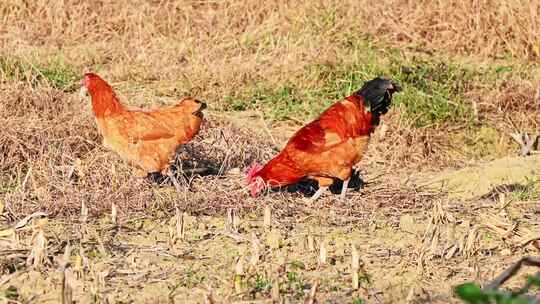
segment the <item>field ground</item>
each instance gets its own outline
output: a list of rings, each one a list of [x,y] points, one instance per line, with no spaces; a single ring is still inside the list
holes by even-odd
[[[390,0],[367,5],[367,1],[321,1],[313,2],[260,1],[97,1],[4,1],[0,8],[0,72],[0,303],[60,302],[69,290],[77,303],[298,303],[459,303],[452,288],[468,280],[485,284],[522,256],[539,254],[540,155],[518,156],[518,146],[508,135],[514,132],[540,133],[540,28],[540,4],[497,0],[469,3]],[[373,136],[369,150],[358,167],[364,183],[357,181],[345,202],[330,193],[313,204],[303,199],[312,190],[309,185],[269,193],[256,199],[249,197],[242,172],[254,160],[270,160],[293,132],[332,103],[359,88],[364,81],[384,73],[405,87]],[[192,167],[210,167],[212,174],[183,176],[180,187],[158,187],[135,177],[128,166],[101,145],[87,97],[78,96],[81,76],[85,71],[97,72],[110,82],[126,105],[149,107],[171,104],[188,93],[210,104],[202,132],[179,153],[178,161],[187,171]],[[526,270],[504,286],[516,289],[533,270]],[[351,268],[352,244],[359,254],[359,269]],[[269,227],[262,219],[267,205],[272,214]],[[359,274],[359,289],[353,289],[351,283],[354,272]],[[45,218],[23,219],[36,212],[46,212]],[[321,250],[327,257],[321,264]]]

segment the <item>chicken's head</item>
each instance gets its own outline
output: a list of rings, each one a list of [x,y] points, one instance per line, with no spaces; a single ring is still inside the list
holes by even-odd
[[[203,119],[203,115],[202,111],[207,107],[206,103],[191,97],[185,97],[180,103],[180,105],[186,109],[186,112],[188,112],[199,118]]]
[[[100,77],[97,75],[93,73],[87,73],[83,75],[82,83],[82,87],[86,88],[90,93],[95,90],[102,86],[106,87],[108,86],[106,82]]]
[[[264,181],[261,177],[256,175],[263,167],[263,166],[255,162],[247,169],[246,176],[247,174],[247,183],[250,189],[251,196],[254,197],[258,196],[259,193],[266,188],[266,185]]]

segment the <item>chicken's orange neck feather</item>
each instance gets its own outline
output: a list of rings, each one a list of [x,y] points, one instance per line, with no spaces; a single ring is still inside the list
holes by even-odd
[[[123,107],[119,101],[116,95],[112,89],[109,85],[103,82],[97,84],[89,90],[92,100],[92,106],[94,114],[96,118],[100,118],[108,115],[122,111]]]

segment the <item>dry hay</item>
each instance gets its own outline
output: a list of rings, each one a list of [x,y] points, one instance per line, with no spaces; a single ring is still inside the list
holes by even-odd
[[[3,102],[0,120],[5,127],[0,132],[0,141],[2,149],[0,155],[1,168],[3,173],[0,177],[4,186],[4,198],[13,214],[24,214],[38,209],[57,214],[78,214],[81,203],[85,202],[91,213],[100,213],[109,208],[111,202],[115,202],[124,212],[145,210],[150,207],[162,207],[171,208],[180,196],[185,201],[199,201],[199,196],[193,197],[190,187],[185,187],[185,192],[176,194],[149,184],[144,180],[133,177],[128,166],[112,153],[102,148],[87,102],[82,102],[74,95],[69,95],[53,89],[39,91],[22,87],[14,87],[6,90]],[[259,155],[257,150],[248,147],[262,147],[266,146],[248,136],[240,137],[235,136],[237,130],[222,123],[217,129],[207,123],[203,132],[191,146],[206,161],[220,167],[223,172],[235,167],[244,167],[244,163]]]
[[[540,89],[538,89],[538,83],[532,82],[513,80],[503,82],[497,90],[481,91],[478,90],[469,92],[468,97],[477,102],[479,112],[492,123],[508,133],[526,130],[534,131],[540,129]]]
[[[21,86],[7,87],[1,105],[0,120],[4,126],[0,131],[0,154],[2,195],[8,209],[16,217],[38,210],[57,215],[78,215],[83,201],[93,215],[108,213],[112,203],[119,207],[120,213],[153,213],[168,212],[177,207],[195,214],[224,214],[228,208],[235,208],[240,213],[256,210],[267,204],[272,205],[279,215],[318,214],[332,221],[351,221],[365,219],[380,208],[387,210],[390,215],[395,209],[410,210],[423,207],[432,195],[421,191],[411,184],[407,185],[392,171],[404,162],[397,159],[391,165],[383,159],[380,165],[380,157],[395,158],[383,143],[374,138],[374,148],[362,166],[369,168],[366,177],[368,184],[361,192],[350,191],[349,200],[345,203],[335,201],[336,195],[330,196],[312,205],[300,200],[304,196],[294,191],[276,191],[256,199],[250,198],[245,183],[244,170],[253,160],[266,161],[278,151],[269,139],[254,132],[209,115],[200,134],[182,149],[179,155],[180,163],[184,170],[189,171],[189,167],[203,167],[210,168],[209,174],[187,175],[180,179],[181,186],[177,189],[171,186],[159,187],[133,176],[130,168],[113,153],[103,148],[87,100],[81,101],[77,94],[68,94],[52,89],[37,90]],[[391,138],[396,136],[394,132],[389,132]],[[306,195],[312,194],[308,188]]]
[[[525,57],[532,59],[540,57],[540,24],[538,16],[540,9],[540,3],[533,1],[512,1],[496,0],[474,1],[414,1],[394,0],[392,1],[380,1],[361,10],[363,18],[357,18],[364,22],[364,29],[375,37],[379,36],[429,53],[452,52],[501,58],[509,54],[516,57]]]
[[[110,41],[119,37],[135,35],[138,39],[146,39],[156,35],[163,36],[188,36],[197,32],[200,41],[215,39],[212,34],[223,32],[231,37],[253,31],[254,38],[265,38],[267,33],[284,34],[299,26],[316,31],[325,30],[331,25],[333,32],[346,31],[354,28],[361,33],[417,48],[423,48],[431,52],[457,52],[499,57],[509,54],[533,59],[539,56],[540,26],[539,18],[540,4],[534,1],[511,1],[497,0],[475,1],[420,1],[390,0],[373,3],[364,1],[320,1],[316,3],[309,1],[296,2],[268,1],[262,4],[258,1],[187,2],[183,1],[151,2],[136,1],[128,4],[121,2],[99,2],[91,4],[85,1],[73,0],[51,5],[46,1],[18,2],[6,2],[0,6],[4,24],[11,24],[19,29],[19,34],[29,34],[35,43],[70,41],[76,39]],[[259,28],[260,24],[268,27],[266,31]]]
[[[372,281],[402,286],[409,276],[405,271],[394,272],[393,267],[416,263],[428,270],[420,277],[433,295],[459,280],[471,280],[470,269],[480,264],[484,276],[500,263],[501,257],[491,244],[485,244],[477,228],[454,239],[449,236],[454,224],[465,218],[481,218],[485,214],[476,200],[449,204],[457,221],[445,218],[435,204],[443,194],[426,191],[409,179],[410,172],[463,164],[463,158],[448,152],[448,133],[462,126],[429,127],[418,129],[396,107],[383,119],[388,128],[383,137],[379,127],[365,158],[359,166],[367,184],[359,191],[350,190],[346,202],[337,201],[335,195],[327,195],[313,204],[305,203],[301,192],[274,191],[256,199],[249,197],[242,170],[254,160],[265,161],[277,152],[274,142],[254,131],[254,126],[238,126],[227,120],[209,115],[200,136],[182,149],[179,157],[182,168],[209,167],[203,176],[189,175],[181,179],[179,190],[171,186],[159,187],[134,177],[130,168],[111,152],[103,148],[87,100],[81,102],[76,96],[45,87],[38,88],[16,83],[23,80],[17,76],[3,75],[0,70],[0,124],[0,203],[7,203],[4,215],[12,222],[36,210],[47,211],[53,217],[78,217],[83,201],[93,215],[99,215],[96,238],[85,243],[86,250],[112,255],[111,259],[93,256],[104,263],[92,263],[99,275],[89,281],[103,281],[112,268],[132,272],[122,280],[120,271],[108,277],[109,287],[138,297],[141,286],[132,283],[158,281],[179,271],[152,264],[153,270],[147,271],[145,261],[132,266],[131,257],[143,258],[148,249],[169,254],[169,249],[110,242],[118,231],[102,224],[113,203],[117,206],[120,224],[127,219],[139,223],[138,217],[172,215],[177,207],[194,215],[224,215],[232,208],[241,216],[270,204],[280,230],[303,225],[350,224],[342,228],[347,231],[358,229],[370,239],[382,241],[388,223],[393,237],[407,236],[396,228],[403,214],[414,216],[420,229],[415,236],[420,243],[425,223],[441,226],[432,232],[422,251],[414,253],[415,242],[385,245],[367,242],[366,257],[371,258],[371,269],[384,269],[383,276],[374,276]],[[465,3],[456,1],[418,2],[391,0],[368,4],[364,1],[249,1],[239,2],[135,1],[127,3],[116,1],[85,2],[80,0],[38,1],[5,1],[0,3],[0,18],[5,26],[0,31],[0,55],[13,56],[25,64],[54,67],[55,60],[64,61],[76,75],[90,67],[112,83],[120,91],[171,97],[187,91],[209,102],[210,108],[218,108],[228,101],[223,97],[261,84],[270,87],[292,82],[299,90],[319,88],[321,79],[306,73],[306,66],[328,61],[338,66],[348,65],[364,40],[380,42],[382,58],[396,46],[426,53],[463,54],[497,57],[507,53],[532,59],[538,56],[538,5],[530,1],[522,5],[496,0]],[[477,101],[481,115],[538,113],[538,89],[519,80],[494,88],[483,88],[469,95]],[[77,239],[79,226],[70,221],[65,222],[66,232],[50,234],[48,253],[51,257],[62,253],[65,240]],[[513,245],[529,241],[526,229],[511,229],[513,221],[491,221],[491,230],[504,236]],[[518,126],[537,126],[540,118],[519,116]],[[212,280],[222,286],[223,274],[209,268]],[[434,205],[439,212],[427,222],[426,210]],[[260,217],[254,217],[246,223],[246,235]],[[26,250],[9,254],[24,262]],[[283,250],[290,258],[295,247],[284,246]],[[468,231],[478,223],[472,221],[460,228]],[[153,218],[151,226],[163,225],[166,221]],[[187,267],[191,264],[187,259],[173,265]],[[348,272],[339,270],[338,276],[348,278]],[[119,245],[102,252],[101,246]],[[109,235],[104,245],[100,239],[103,234]],[[200,224],[213,226],[214,220]],[[226,268],[232,266],[220,258]]]

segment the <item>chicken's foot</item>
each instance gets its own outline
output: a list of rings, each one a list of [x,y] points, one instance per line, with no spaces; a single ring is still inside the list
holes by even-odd
[[[310,198],[310,202],[313,202],[317,200],[328,188],[328,186],[320,186],[319,188],[314,195]]]
[[[348,184],[350,180],[350,178],[343,181],[343,183],[341,193],[339,199],[343,201],[345,200],[346,194],[348,188]]]

